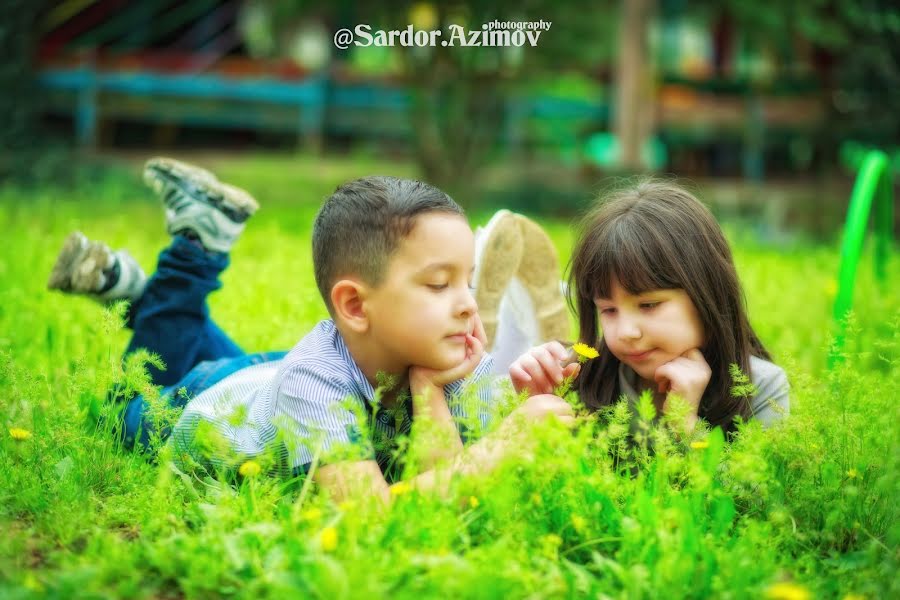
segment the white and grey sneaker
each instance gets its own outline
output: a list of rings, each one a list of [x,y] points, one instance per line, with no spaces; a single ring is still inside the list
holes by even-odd
[[[124,299],[135,301],[142,295],[146,284],[147,277],[134,258],[125,250],[112,251],[105,243],[90,240],[80,232],[76,231],[67,236],[51,272],[47,287],[69,293],[84,294],[102,302]]]
[[[144,180],[162,199],[166,208],[166,222],[168,232],[173,235],[186,232],[193,232],[208,251],[228,252],[244,229],[246,220],[258,210],[259,206],[255,199],[244,190],[221,182],[209,171],[174,159],[158,157],[151,159],[146,163],[143,174]]]

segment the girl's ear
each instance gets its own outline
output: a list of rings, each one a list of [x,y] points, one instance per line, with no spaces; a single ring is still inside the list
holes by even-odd
[[[367,288],[363,283],[349,279],[337,281],[331,288],[331,299],[335,319],[356,333],[365,333],[369,327],[369,319],[364,307],[364,300],[366,296]]]

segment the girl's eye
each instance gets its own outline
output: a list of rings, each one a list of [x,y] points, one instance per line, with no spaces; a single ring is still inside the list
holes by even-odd
[[[446,284],[428,284],[428,287],[432,289],[432,290],[439,291],[447,288],[448,284],[444,283]]]
[[[604,309],[600,309],[600,314],[612,314],[614,313],[616,309],[614,308],[602,308]]]
[[[646,302],[640,304],[640,308],[645,309],[652,309],[659,305],[661,303],[659,302]]]

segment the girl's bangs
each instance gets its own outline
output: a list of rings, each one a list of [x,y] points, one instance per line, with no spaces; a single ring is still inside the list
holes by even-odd
[[[602,235],[596,237],[592,248],[585,248],[590,257],[585,275],[579,282],[579,292],[593,299],[612,297],[612,283],[615,279],[629,294],[636,295],[652,290],[684,287],[674,276],[682,270],[673,263],[674,252],[670,241],[655,231],[638,232],[624,219],[620,219]]]

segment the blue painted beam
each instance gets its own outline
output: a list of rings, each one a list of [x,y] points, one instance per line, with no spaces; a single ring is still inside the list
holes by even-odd
[[[276,104],[301,105],[315,105],[323,103],[325,97],[324,78],[317,78],[301,82],[285,82],[265,78],[233,80],[213,75],[160,75],[148,73],[107,73],[95,75],[93,81],[98,93],[104,91],[138,95],[159,95],[176,96],[204,99],[228,99],[264,101]],[[91,83],[93,74],[87,70],[48,70],[39,75],[38,80],[44,86],[60,89],[79,90]]]

